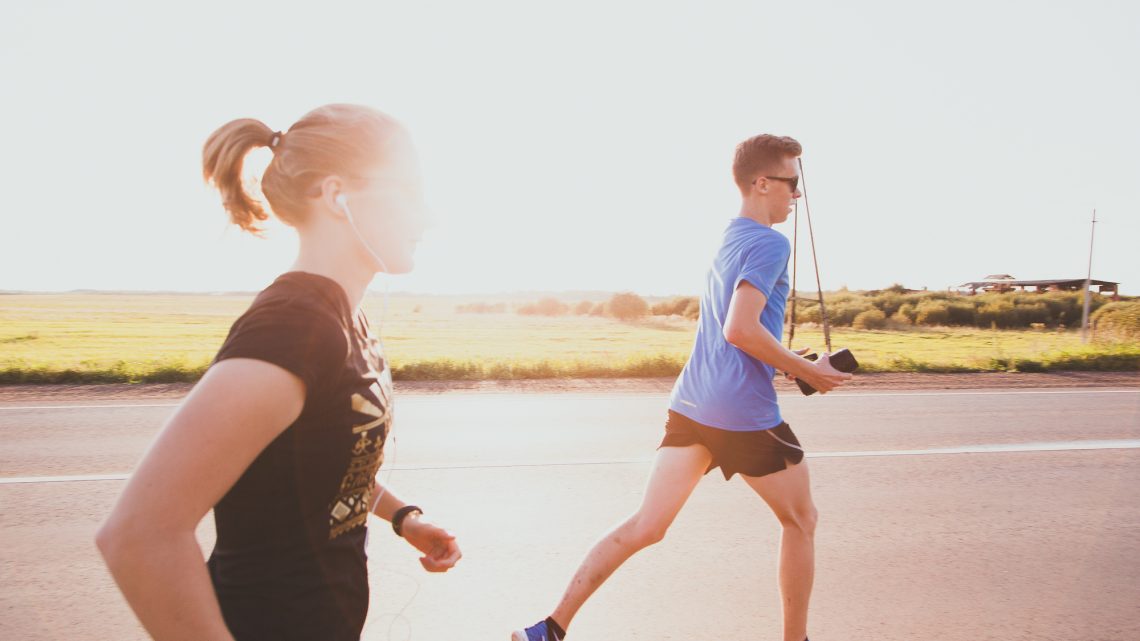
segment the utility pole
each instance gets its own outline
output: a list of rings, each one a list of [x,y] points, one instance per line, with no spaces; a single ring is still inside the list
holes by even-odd
[[[1088,343],[1090,331],[1089,324],[1089,316],[1091,293],[1091,273],[1093,250],[1093,243],[1095,236],[1096,210],[1094,207],[1092,219],[1092,230],[1090,234],[1090,243],[1088,267],[1088,271],[1085,286],[1082,319],[1082,343]]]

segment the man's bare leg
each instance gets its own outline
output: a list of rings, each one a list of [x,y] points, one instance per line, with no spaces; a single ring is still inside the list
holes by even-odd
[[[814,535],[818,514],[811,497],[809,476],[806,460],[779,472],[757,478],[744,476],[745,480],[768,504],[782,525],[779,567],[779,583],[782,599],[784,641],[803,641],[807,636],[808,607],[814,579]]]
[[[598,541],[588,553],[570,582],[559,604],[550,616],[565,630],[582,605],[612,574],[616,569],[636,552],[663,539],[665,533],[703,475],[711,461],[711,453],[700,444],[684,447],[662,447],[658,450],[642,503],[637,511]]]

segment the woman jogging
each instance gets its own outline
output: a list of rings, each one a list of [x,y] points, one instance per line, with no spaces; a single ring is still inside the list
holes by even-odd
[[[389,368],[359,304],[376,272],[409,272],[424,222],[417,164],[409,136],[396,121],[370,107],[330,105],[315,109],[282,134],[251,118],[232,121],[211,134],[203,150],[204,177],[217,187],[234,224],[254,233],[269,214],[242,187],[242,162],[251,149],[269,146],[273,155],[260,184],[274,215],[299,233],[299,253],[291,269],[269,285],[235,323],[211,366],[166,424],[125,487],[96,541],[119,587],[147,631],[156,639],[263,641],[284,640],[357,641],[370,603],[365,550],[368,514],[376,514],[424,555],[419,560],[427,571],[448,571],[461,556],[453,535],[425,520],[419,507],[406,504],[375,480],[392,420],[392,389]],[[218,541],[205,564],[194,535],[197,524],[213,508]]]

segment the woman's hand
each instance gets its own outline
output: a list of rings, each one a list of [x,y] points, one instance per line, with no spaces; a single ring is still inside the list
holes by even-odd
[[[408,514],[401,526],[403,536],[409,543],[424,554],[420,559],[421,564],[428,572],[445,572],[454,566],[462,556],[454,535],[439,527],[425,521],[421,521],[418,514]]]

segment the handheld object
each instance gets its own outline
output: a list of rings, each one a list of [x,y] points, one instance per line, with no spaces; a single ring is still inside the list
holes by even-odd
[[[858,367],[858,363],[854,356],[847,348],[843,348],[834,353],[829,356],[829,362],[835,369],[845,373],[853,373]],[[795,381],[804,395],[816,394],[817,390],[797,377]],[[814,361],[818,359],[818,355],[814,353],[804,356],[809,360]]]

